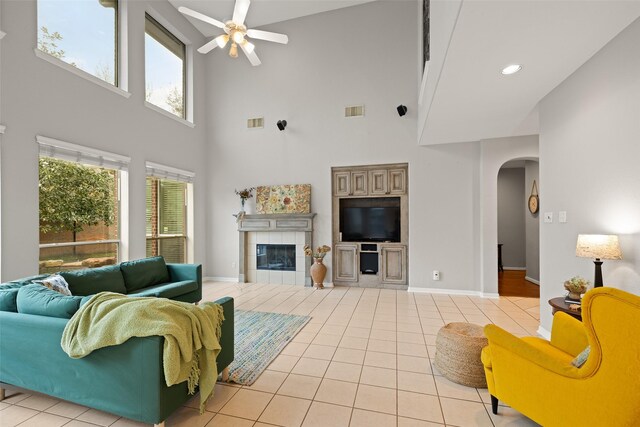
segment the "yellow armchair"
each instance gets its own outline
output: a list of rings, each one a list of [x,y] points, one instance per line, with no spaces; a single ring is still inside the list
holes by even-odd
[[[581,322],[562,312],[555,313],[550,341],[534,337],[518,338],[495,325],[487,325],[484,330],[490,344],[481,353],[492,403],[493,414],[497,414],[499,399],[541,425],[548,426],[640,426],[640,297],[614,288],[602,287],[590,291],[584,296]],[[578,369],[570,363],[589,344],[591,352],[584,365]]]

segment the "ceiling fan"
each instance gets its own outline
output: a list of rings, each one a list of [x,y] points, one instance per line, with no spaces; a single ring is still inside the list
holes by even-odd
[[[218,47],[222,49],[231,41],[231,46],[228,54],[233,58],[237,58],[239,45],[253,66],[257,66],[262,63],[255,52],[255,45],[246,39],[251,38],[284,44],[288,43],[288,35],[247,28],[244,23],[248,10],[250,4],[250,0],[236,0],[235,6],[232,18],[224,23],[193,10],[186,7],[179,7],[178,10],[182,13],[224,30],[225,34],[219,35],[198,49],[198,52],[205,54]]]

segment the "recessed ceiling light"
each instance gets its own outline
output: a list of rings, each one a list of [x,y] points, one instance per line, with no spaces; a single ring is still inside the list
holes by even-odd
[[[510,65],[504,68],[501,72],[504,75],[509,75],[514,74],[516,73],[522,69],[522,66],[518,64],[513,64],[515,65]]]

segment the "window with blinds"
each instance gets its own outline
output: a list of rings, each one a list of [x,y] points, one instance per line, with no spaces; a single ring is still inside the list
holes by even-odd
[[[146,13],[145,22],[145,63],[146,101],[181,118],[186,118],[186,45],[152,17]]]
[[[175,180],[159,178],[155,176],[147,176],[146,185],[146,210],[147,256],[163,256],[167,262],[182,263],[186,262],[187,224],[187,182]]]
[[[121,174],[126,172],[129,158],[44,137],[38,137],[39,151],[39,228],[40,242],[39,273],[46,273],[116,264],[119,260],[120,236],[120,186]]]

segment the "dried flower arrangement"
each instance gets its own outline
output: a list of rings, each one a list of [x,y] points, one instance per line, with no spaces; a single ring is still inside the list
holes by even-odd
[[[240,190],[235,189],[235,194],[239,196],[243,201],[249,198],[253,197],[253,191],[256,189],[253,187],[249,188],[247,188]]]
[[[317,247],[314,252],[308,245],[304,245],[304,252],[306,256],[309,256],[314,258],[315,259],[323,259],[328,252],[332,250],[329,246],[325,245]]]

